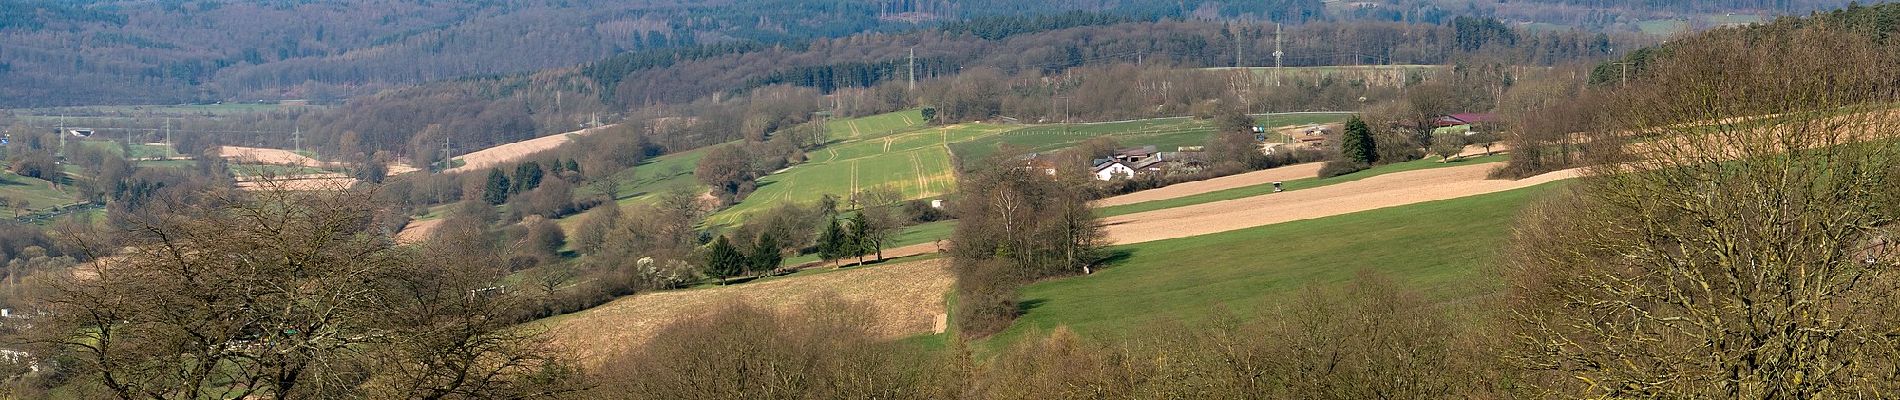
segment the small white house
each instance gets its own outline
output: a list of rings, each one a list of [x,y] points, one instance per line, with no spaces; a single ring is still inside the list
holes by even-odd
[[[1119,178],[1133,177],[1135,170],[1124,163],[1116,161],[1112,161],[1099,164],[1091,170],[1098,180],[1107,181]]]

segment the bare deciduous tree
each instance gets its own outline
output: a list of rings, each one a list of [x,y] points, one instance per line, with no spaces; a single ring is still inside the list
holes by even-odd
[[[1893,54],[1865,37],[1810,26],[1767,35],[1703,40],[1651,65],[1645,85],[1619,94],[1616,125],[1594,139],[1629,143],[1571,193],[1570,199],[1547,204],[1521,226],[1511,267],[1513,312],[1519,321],[1517,360],[1540,374],[1534,382],[1558,396],[1773,398],[1877,397],[1900,389],[1894,332],[1900,329],[1894,295],[1900,288],[1891,236],[1900,208],[1900,149],[1892,145],[1900,120],[1883,105],[1895,100]]]
[[[249,193],[216,191],[167,207],[171,212],[146,219],[120,233],[124,251],[94,254],[96,261],[71,277],[54,282],[38,305],[46,312],[26,338],[50,355],[68,355],[82,377],[96,381],[102,397],[183,399],[265,397],[285,399],[355,397],[394,398],[530,397],[563,393],[573,381],[565,363],[530,334],[509,329],[522,309],[517,297],[496,286],[502,274],[497,258],[448,234],[437,240],[445,243],[422,249],[392,247],[391,240],[368,228],[378,216],[368,193],[272,191]]]

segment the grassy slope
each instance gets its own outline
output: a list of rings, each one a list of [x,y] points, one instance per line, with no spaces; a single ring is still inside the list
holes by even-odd
[[[647,160],[633,168],[616,174],[611,178],[619,182],[619,197],[615,199],[619,204],[624,205],[654,200],[657,195],[682,186],[696,192],[704,191],[704,185],[700,184],[692,175],[699,161],[711,147],[707,147],[679,153],[671,154]],[[593,193],[589,187],[584,193]]]
[[[126,147],[119,142],[107,140],[89,140],[83,142],[85,146],[95,148],[104,149],[116,155],[127,158],[166,157],[178,157],[183,155],[174,151],[169,147],[161,145],[152,145],[137,143],[130,146],[130,154],[126,154]]]
[[[977,124],[930,127],[918,125],[922,120],[915,110],[850,120],[834,121],[829,125],[834,143],[807,154],[808,162],[762,178],[758,189],[743,201],[707,218],[710,225],[730,225],[743,221],[745,217],[778,204],[812,202],[827,194],[844,197],[853,192],[882,188],[895,189],[907,199],[930,198],[955,191],[955,164],[946,144],[990,136],[1008,129],[1000,126]]]
[[[1106,217],[1248,197],[1272,193],[1271,184],[1253,186],[1231,189],[1166,200],[1161,200],[1097,209],[1098,215]],[[1429,160],[1421,160],[1378,167],[1357,173],[1328,179],[1312,178],[1284,182],[1283,187],[1287,190],[1297,190],[1353,181],[1383,174],[1423,169],[1469,165],[1473,163],[1499,162],[1507,159],[1505,155],[1466,159],[1447,164]],[[907,227],[894,238],[887,248],[892,248],[931,242],[949,237],[956,224],[956,220],[945,220]],[[786,260],[789,265],[818,260],[816,255],[807,255]]]
[[[41,210],[76,202],[75,195],[54,189],[49,182],[16,174],[9,171],[0,171],[0,197],[17,198],[29,201],[29,208],[33,210]],[[11,216],[14,208],[0,208],[0,215]]]
[[[955,191],[955,160],[974,160],[994,152],[1001,144],[1008,143],[1045,151],[1065,148],[1096,136],[1112,136],[1129,146],[1154,144],[1165,149],[1203,144],[1213,129],[1207,122],[1176,118],[1072,126],[1066,134],[1060,124],[1022,127],[982,124],[964,124],[936,127],[924,126],[919,111],[911,110],[852,119],[833,120],[827,124],[833,144],[807,154],[807,162],[760,179],[760,187],[745,200],[707,218],[708,225],[723,226],[741,222],[749,215],[786,202],[812,202],[827,194],[843,196],[853,191],[884,187],[895,188],[911,199],[935,197]],[[625,205],[647,201],[673,187],[686,187],[696,191],[705,189],[691,176],[705,148],[655,158],[616,176],[622,191],[618,204]],[[1287,114],[1259,116],[1262,122],[1278,127],[1342,121],[1350,114]],[[940,223],[909,230],[890,247],[930,242],[947,235],[951,225]],[[578,220],[571,217],[558,221],[564,228],[573,229]],[[417,219],[433,219],[441,214],[433,211]],[[581,188],[577,195],[590,193],[591,188]],[[809,261],[799,258],[787,262]]]
[[[1179,147],[1204,145],[1214,129],[1210,122],[1181,117],[1108,123],[1063,125],[1059,124],[1032,126],[977,140],[954,143],[950,146],[961,160],[980,160],[996,152],[1004,145],[1014,146],[1037,152],[1060,150],[1096,137],[1113,137],[1120,145],[1130,147],[1154,145],[1161,151],[1176,151]],[[1346,120],[1350,113],[1332,114],[1256,114],[1256,118],[1261,124],[1277,127],[1339,122]]]
[[[1506,240],[1515,215],[1530,199],[1551,187],[1547,186],[1300,221],[1203,236],[1119,246],[1110,250],[1122,256],[1094,275],[1048,281],[1028,286],[1020,296],[1027,313],[1011,328],[989,340],[992,345],[1011,342],[1030,332],[1066,326],[1086,336],[1111,337],[1136,331],[1140,325],[1162,317],[1194,320],[1224,306],[1242,316],[1259,307],[1269,306],[1309,284],[1338,284],[1363,269],[1378,271],[1413,286],[1441,303],[1454,303],[1496,291],[1498,284],[1483,271],[1498,258],[1497,246]]]
[[[1448,163],[1441,163],[1434,159],[1424,159],[1380,166],[1356,173],[1328,178],[1310,178],[1286,181],[1282,185],[1285,190],[1296,190],[1354,181],[1384,174],[1416,170],[1470,165],[1479,163],[1500,162],[1508,159],[1504,154],[1491,156],[1463,159]],[[1102,208],[1097,210],[1099,216],[1114,216],[1228,200],[1264,195],[1273,193],[1272,184],[1260,184],[1163,200],[1159,200]]]

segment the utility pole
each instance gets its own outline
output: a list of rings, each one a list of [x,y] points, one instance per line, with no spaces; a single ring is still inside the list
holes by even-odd
[[[1614,63],[1621,67],[1621,86],[1627,86],[1629,79],[1629,72],[1630,62],[1618,62]]]
[[[444,144],[442,150],[442,160],[443,166],[440,171],[446,171],[453,167],[452,162],[449,137],[445,132],[444,139]]]
[[[915,45],[909,48],[908,65],[908,91],[915,91],[916,87],[916,68]]]
[[[1234,67],[1239,68],[1243,66],[1243,53],[1242,40],[1244,36],[1244,30],[1238,26],[1234,26],[1234,33],[1235,56]]]
[[[1072,102],[1072,96],[1061,96],[1063,103],[1064,118],[1063,120],[1065,136],[1071,132]]]
[[[164,142],[168,149],[172,144],[172,134],[170,118],[167,118],[164,120],[165,124],[165,138]]]
[[[60,122],[57,135],[59,138],[59,147],[56,151],[55,161],[63,160],[63,152],[66,145],[66,138],[67,134],[66,123],[66,117],[62,115],[60,118]]]
[[[1280,76],[1283,65],[1283,55],[1284,57],[1283,46],[1284,39],[1283,32],[1283,25],[1276,23],[1276,34],[1275,51],[1273,54],[1275,62],[1275,67],[1273,75],[1274,85],[1277,87],[1282,85]]]
[[[301,146],[301,135],[300,126],[294,126],[293,137],[293,148],[295,152],[302,153]]]

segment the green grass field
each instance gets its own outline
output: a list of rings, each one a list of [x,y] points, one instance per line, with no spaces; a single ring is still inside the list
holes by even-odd
[[[682,187],[697,192],[704,191],[704,186],[694,178],[693,173],[699,161],[711,147],[707,147],[686,152],[671,154],[646,160],[632,169],[622,171],[611,178],[619,183],[619,195],[615,201],[622,205],[653,201],[659,194]],[[577,194],[599,194],[592,187],[582,187]]]
[[[1509,157],[1505,155],[1493,155],[1482,157],[1462,159],[1447,163],[1439,162],[1435,159],[1424,159],[1379,166],[1355,173],[1329,178],[1310,178],[1285,181],[1282,186],[1287,191],[1305,189],[1359,180],[1385,174],[1426,169],[1461,166],[1504,161]],[[1273,187],[1270,183],[1210,192],[1164,200],[1158,200],[1096,209],[1099,216],[1114,216],[1250,197],[1273,193]]]
[[[124,145],[120,142],[103,140],[89,140],[82,142],[84,146],[106,150],[114,154],[128,159],[145,158],[180,157],[184,155],[174,151],[169,147],[162,145],[140,144]]]
[[[1074,146],[1090,139],[1101,137],[1113,137],[1121,146],[1130,147],[1153,145],[1162,151],[1174,151],[1183,146],[1200,146],[1206,143],[1215,130],[1211,122],[1181,117],[1120,122],[1064,125],[1060,124],[1030,126],[974,140],[952,142],[950,146],[961,160],[980,160],[1008,145],[1036,152],[1054,151]],[[1351,113],[1255,114],[1257,123],[1271,127],[1279,127],[1342,122],[1349,118]]]
[[[883,136],[908,130],[921,126],[924,122],[920,109],[903,111],[858,118],[832,120],[827,123],[827,129],[832,140],[839,141],[859,140]]]
[[[0,170],[0,197],[24,200],[28,202],[30,210],[42,210],[77,202],[74,195],[54,188],[49,182],[16,174],[9,171]],[[0,215],[12,215],[13,207],[0,208]]]
[[[1686,22],[1673,19],[1658,19],[1654,20],[1646,20],[1635,23],[1636,27],[1643,33],[1652,35],[1663,36],[1675,35],[1690,30],[1690,25]]]
[[[149,168],[191,168],[195,166],[195,160],[162,160],[160,161],[139,161],[136,165]]]
[[[1421,160],[1381,166],[1356,173],[1332,178],[1310,178],[1284,182],[1282,187],[1288,190],[1299,190],[1358,180],[1384,174],[1424,169],[1461,166],[1479,163],[1501,162],[1507,160],[1508,155],[1499,155],[1458,160],[1451,163],[1442,163],[1432,160]],[[1271,183],[1199,194],[1166,200],[1161,200],[1097,209],[1098,215],[1106,217],[1256,196],[1272,193]],[[891,248],[934,242],[940,239],[948,240],[956,225],[957,220],[945,220],[906,227],[885,246]],[[806,255],[785,260],[787,265],[794,265],[818,260],[817,255]]]
[[[1140,326],[1163,316],[1193,321],[1223,307],[1243,316],[1288,298],[1307,285],[1335,285],[1348,280],[1362,269],[1380,272],[1423,293],[1440,304],[1456,304],[1497,291],[1500,282],[1486,275],[1485,268],[1495,263],[1517,213],[1534,197],[1549,190],[1553,184],[1524,189],[1266,226],[1216,234],[1114,247],[1109,265],[1093,275],[1046,281],[1026,287],[1019,298],[1026,313],[1009,329],[987,340],[992,349],[1012,342],[1032,332],[1045,332],[1062,325],[1088,337],[1111,338],[1137,331]]]
[[[709,217],[706,224],[716,226],[737,224],[750,215],[780,204],[816,202],[826,194],[845,198],[853,193],[879,189],[895,190],[906,199],[919,199],[939,196],[953,192],[956,184],[955,163],[950,145],[960,141],[980,140],[1013,129],[1006,126],[979,124],[965,124],[937,127],[921,126],[921,115],[913,110],[855,119],[832,121],[830,126],[835,142],[823,148],[807,153],[807,162],[761,178],[757,189],[744,200]]]
[[[833,120],[827,124],[833,143],[808,153],[806,162],[761,178],[757,189],[744,200],[707,217],[708,226],[730,226],[744,221],[747,217],[780,204],[816,202],[826,194],[842,197],[858,192],[882,188],[895,190],[907,199],[931,198],[956,191],[956,165],[989,155],[1005,144],[1045,151],[1066,148],[1096,136],[1114,137],[1126,146],[1153,145],[1169,150],[1182,146],[1203,145],[1212,131],[1211,123],[1184,118],[1173,118],[1094,124],[1018,126],[983,124],[961,124],[945,126],[924,126],[920,112],[912,110],[859,118]],[[617,202],[625,205],[652,200],[655,195],[680,186],[699,192],[705,188],[691,176],[705,149],[658,157],[615,177],[622,190]],[[1262,115],[1260,120],[1275,127],[1344,121],[1350,113]],[[575,221],[570,218],[559,222],[571,229]],[[590,194],[591,188],[583,188],[581,194]]]

